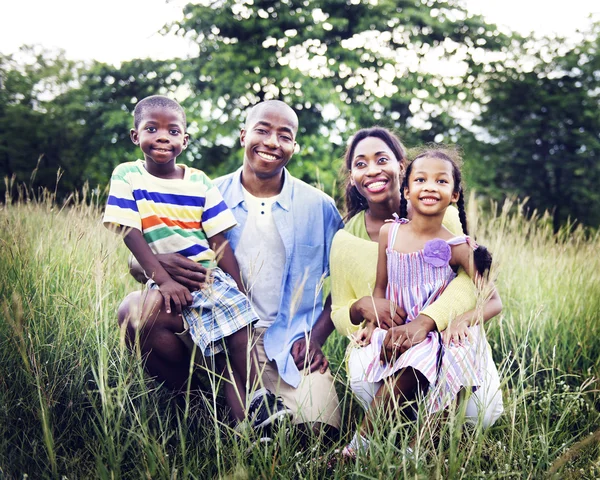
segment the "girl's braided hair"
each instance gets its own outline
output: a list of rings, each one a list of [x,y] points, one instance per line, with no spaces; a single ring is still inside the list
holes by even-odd
[[[458,199],[456,204],[459,212],[459,217],[464,234],[468,235],[467,219],[465,210],[464,191],[462,183],[462,175],[460,169],[462,162],[462,158],[458,149],[459,148],[440,145],[428,145],[427,147],[416,150],[416,155],[408,166],[403,180],[401,189],[402,195],[400,207],[400,218],[406,218],[408,206],[407,201],[404,195],[404,191],[408,188],[408,183],[415,161],[421,158],[435,158],[450,162],[452,166],[452,172],[454,183],[453,193],[458,193]],[[486,276],[489,272],[492,262],[492,255],[485,246],[479,245],[473,252],[475,268],[481,276]]]

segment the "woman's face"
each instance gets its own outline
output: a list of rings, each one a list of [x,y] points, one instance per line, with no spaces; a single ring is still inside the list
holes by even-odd
[[[355,148],[351,164],[350,181],[357,189],[360,194],[370,203],[383,203],[392,200],[399,200],[402,170],[400,163],[392,151],[384,141],[376,137],[367,137],[359,142]]]

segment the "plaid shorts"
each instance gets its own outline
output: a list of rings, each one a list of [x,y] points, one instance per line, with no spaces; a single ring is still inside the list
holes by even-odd
[[[201,353],[205,356],[212,356],[224,350],[222,339],[259,320],[258,316],[251,305],[247,297],[239,291],[235,280],[219,268],[213,268],[211,272],[211,276],[202,290],[191,292],[193,299],[192,304],[182,310],[182,314],[189,327],[189,334]],[[150,288],[159,288],[153,281]]]

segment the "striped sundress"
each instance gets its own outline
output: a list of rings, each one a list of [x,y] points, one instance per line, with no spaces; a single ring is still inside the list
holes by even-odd
[[[364,348],[371,350],[373,356],[365,371],[365,381],[378,382],[409,366],[422,373],[430,384],[424,402],[427,410],[431,413],[447,407],[463,387],[475,388],[480,385],[479,359],[483,348],[487,348],[487,341],[478,326],[471,326],[469,332],[469,344],[458,346],[453,344],[448,347],[443,347],[439,331],[430,332],[424,341],[407,350],[394,363],[380,365],[380,351],[387,332],[382,329],[377,328],[373,334],[370,345]],[[405,219],[395,221],[389,233],[387,255],[388,284],[386,297],[398,305],[402,305],[407,314],[406,323],[414,320],[420,311],[435,301],[456,275],[448,263],[450,258],[432,258],[425,254],[427,248],[412,253],[400,253],[392,248],[400,225],[409,221]],[[451,246],[468,242],[466,236],[459,236],[446,241],[439,239],[431,240],[428,244],[444,242]]]

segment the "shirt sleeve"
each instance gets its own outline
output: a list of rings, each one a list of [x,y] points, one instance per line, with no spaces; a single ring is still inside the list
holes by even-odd
[[[475,308],[476,304],[476,289],[472,280],[464,269],[460,268],[457,275],[435,302],[420,312],[432,318],[436,324],[438,331],[442,331],[448,326],[449,322],[457,316]],[[443,225],[455,235],[460,235],[464,234],[457,209],[449,206],[443,220]]]
[[[206,175],[204,181],[206,188],[204,209],[202,215],[202,227],[208,238],[231,229],[237,225],[236,219],[224,200],[219,190]]]
[[[111,176],[109,193],[103,219],[103,223],[108,229],[115,225],[135,228],[142,231],[141,217],[138,210],[138,207],[133,195],[133,189],[129,180],[127,166],[120,165],[116,167]]]

